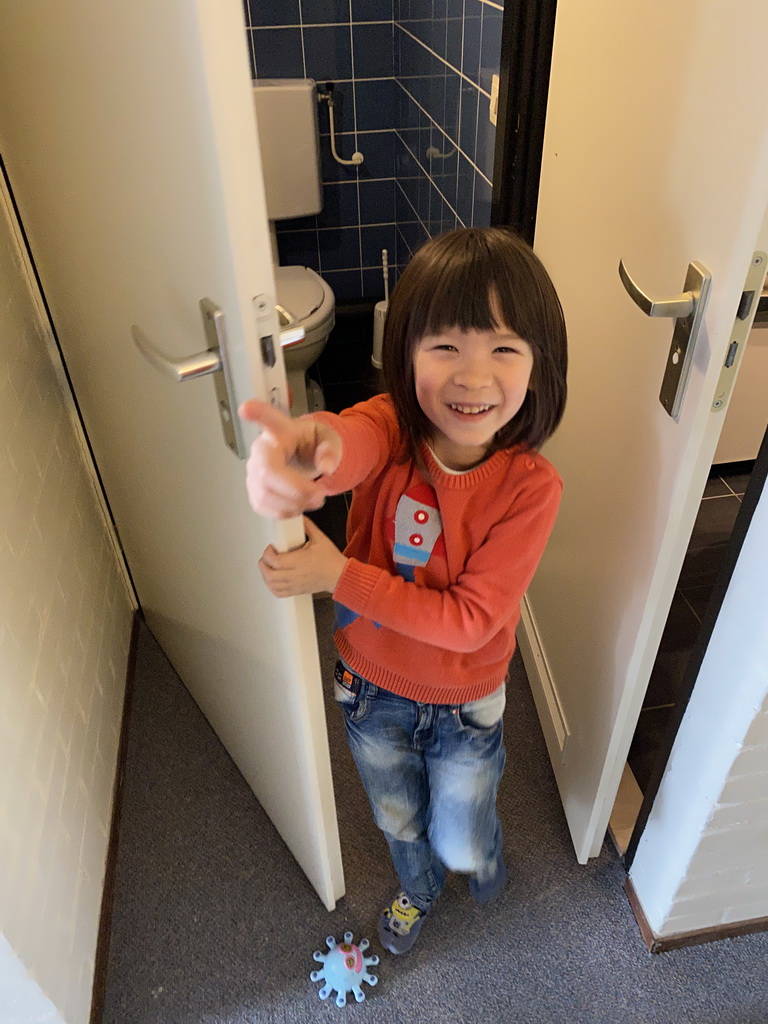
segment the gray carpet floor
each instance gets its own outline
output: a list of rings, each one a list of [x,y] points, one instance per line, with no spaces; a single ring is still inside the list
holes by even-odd
[[[514,658],[505,723],[508,765],[499,800],[511,879],[499,900],[488,909],[474,906],[462,876],[450,876],[445,893],[411,954],[397,958],[378,949],[374,922],[395,886],[384,840],[374,826],[344,740],[340,714],[329,699],[328,720],[348,894],[330,915],[322,906],[225,751],[147,630],[141,627],[130,727],[103,1024],[290,1024],[348,1018],[368,1024],[482,1022],[518,1024],[764,1024],[768,1019],[768,933],[650,956],[645,949],[622,888],[623,868],[610,844],[586,867],[576,863],[521,661]],[[309,980],[314,949],[325,949],[325,936],[346,931],[371,938],[373,950],[382,955],[376,988],[365,986],[366,1002],[340,1008],[318,999],[319,984]],[[330,599],[315,601],[326,687],[330,690],[333,654],[330,636]]]

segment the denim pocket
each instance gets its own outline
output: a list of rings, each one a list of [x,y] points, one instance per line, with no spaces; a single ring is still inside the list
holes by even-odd
[[[485,697],[462,705],[458,709],[458,718],[461,725],[465,730],[485,733],[492,731],[501,724],[506,703],[506,687],[503,683],[497,690]]]
[[[334,672],[334,700],[341,705],[347,717],[354,722],[360,721],[366,714],[369,702],[368,695],[370,684],[364,679],[353,672],[343,661],[339,660],[336,664]]]

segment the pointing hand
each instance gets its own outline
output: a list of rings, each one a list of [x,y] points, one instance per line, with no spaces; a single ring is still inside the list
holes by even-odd
[[[261,427],[261,434],[252,444],[246,467],[246,488],[251,506],[255,512],[270,518],[289,518],[322,506],[327,495],[323,480],[336,470],[341,460],[342,444],[340,435],[328,425],[308,417],[293,418],[266,403],[250,400],[240,405],[239,414],[243,420],[256,423]]]

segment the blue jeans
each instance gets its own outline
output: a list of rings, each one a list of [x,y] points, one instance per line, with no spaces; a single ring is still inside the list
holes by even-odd
[[[384,832],[402,889],[414,905],[427,912],[443,889],[446,868],[472,875],[481,883],[491,882],[502,868],[502,833],[496,810],[496,797],[505,762],[502,716],[505,702],[504,685],[486,698],[461,705],[422,704],[393,694],[358,676],[341,660],[336,667],[335,698],[344,711],[348,741],[378,827]]]

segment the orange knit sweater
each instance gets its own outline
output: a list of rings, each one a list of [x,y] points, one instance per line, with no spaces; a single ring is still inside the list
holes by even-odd
[[[402,436],[390,397],[381,395],[336,415],[325,413],[314,414],[337,430],[343,441],[342,463],[328,482],[330,493],[354,491],[347,527],[347,565],[333,593],[340,625],[334,637],[341,656],[364,678],[396,694],[424,703],[459,704],[488,695],[503,682],[514,647],[521,600],[542,554],[556,517],[563,483],[551,464],[538,453],[516,449],[498,452],[472,470],[456,475],[443,471],[425,445],[423,457],[432,480],[425,481],[412,459],[398,464]]]

